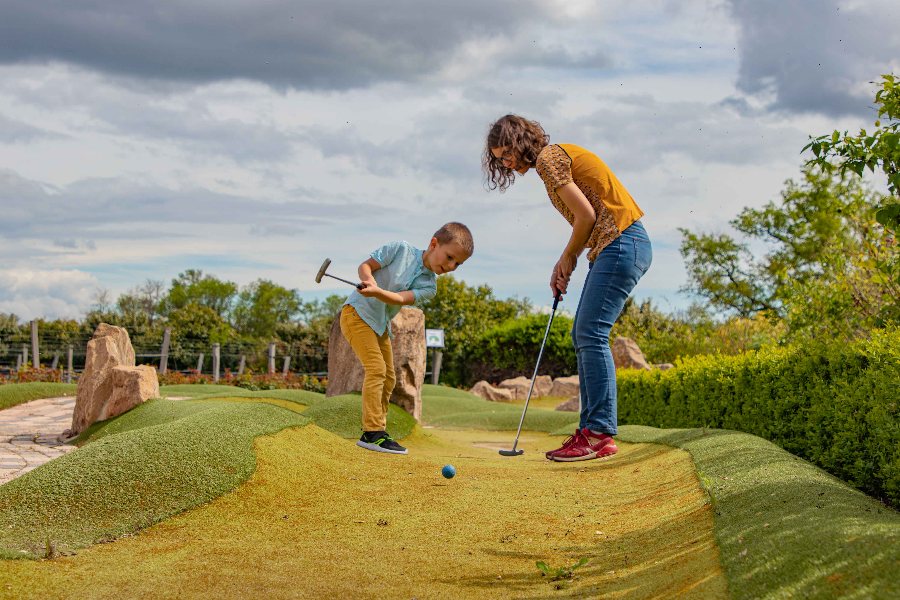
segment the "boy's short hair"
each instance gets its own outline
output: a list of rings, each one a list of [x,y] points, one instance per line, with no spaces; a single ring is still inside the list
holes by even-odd
[[[474,253],[474,242],[470,231],[464,224],[457,222],[449,222],[440,228],[433,236],[441,245],[453,242],[457,242],[470,257]]]

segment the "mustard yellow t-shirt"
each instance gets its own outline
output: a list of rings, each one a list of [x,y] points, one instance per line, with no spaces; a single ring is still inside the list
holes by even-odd
[[[574,182],[591,204],[596,214],[596,221],[590,237],[585,247],[590,249],[587,257],[590,262],[594,261],[601,250],[617,238],[626,229],[644,215],[630,194],[606,165],[594,154],[578,146],[570,144],[553,144],[544,148],[537,158],[535,167],[544,182],[553,205],[570,224],[574,224],[574,216],[558,195],[556,190],[565,185]]]

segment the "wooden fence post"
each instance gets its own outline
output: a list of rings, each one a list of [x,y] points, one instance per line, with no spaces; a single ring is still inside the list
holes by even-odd
[[[283,377],[287,377],[287,376],[289,372],[290,361],[291,359],[290,355],[286,355],[284,359],[283,366],[283,374],[282,372]]]
[[[213,343],[213,383],[219,383],[220,361],[220,343]]]
[[[40,369],[40,356],[38,342],[38,320],[31,320],[31,341],[32,347],[33,365],[35,369]]]
[[[164,336],[162,344],[159,369],[159,373],[164,375],[167,371],[167,364],[171,332],[171,327],[166,327],[164,331]]]
[[[21,370],[22,366],[22,355],[20,354],[21,355],[17,355],[17,359],[16,370],[17,372]]]
[[[74,375],[73,370],[73,345],[70,344],[68,347],[68,352],[67,375],[67,383],[72,383]]]
[[[242,354],[240,358],[240,363],[238,373],[239,376],[242,376],[244,372],[246,361],[246,355]]]
[[[56,370],[58,365],[59,357],[59,351],[56,351],[53,358],[50,369],[52,370]]]
[[[23,344],[22,349],[22,368],[27,370],[28,366],[28,348],[27,344]]]
[[[197,369],[197,373],[200,374],[202,373],[202,368],[204,360],[204,354],[200,353],[198,358]]]
[[[274,342],[270,342],[268,350],[269,350],[268,357],[268,373],[272,376],[275,372],[275,352],[276,346]]]
[[[432,361],[432,385],[438,385],[441,366],[442,358],[442,350],[437,348],[433,348]]]

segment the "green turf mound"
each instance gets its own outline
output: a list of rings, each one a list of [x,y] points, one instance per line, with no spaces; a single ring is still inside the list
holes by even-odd
[[[423,397],[422,420],[425,425],[447,429],[476,429],[498,431],[517,430],[522,413],[522,406],[496,402],[489,402],[468,392],[435,386],[428,386],[428,390],[423,389]],[[573,419],[572,413],[533,408],[529,408],[523,426],[525,430],[550,432],[571,423]],[[448,393],[438,392],[435,388],[448,390]]]
[[[319,400],[311,405],[303,414],[309,418],[318,426],[346,439],[355,439],[361,437],[362,427],[362,403],[361,394],[357,393],[343,395]],[[400,440],[410,435],[417,422],[412,416],[398,406],[390,404],[387,418],[387,430],[394,439]]]
[[[134,532],[171,516],[199,506],[227,492],[248,479],[255,470],[254,438],[310,423],[309,417],[266,403],[183,402],[149,401],[118,419],[124,422],[120,428],[113,419],[104,426],[110,430],[96,432],[98,440],[42,466],[0,487],[0,558],[24,558],[44,555],[48,538],[61,550],[81,547]]]
[[[733,599],[828,598],[898,598],[900,587],[900,513],[890,509],[811,464],[756,436],[726,430],[664,430],[640,426],[621,426],[618,439],[634,443],[658,443],[682,448],[691,452],[698,470],[707,480],[715,506],[715,534]]]
[[[229,385],[194,385],[173,385],[160,387],[160,395],[166,397],[188,397],[194,399],[204,399],[220,397],[271,398],[286,400],[306,405],[312,405],[325,399],[323,394],[301,390],[290,389],[253,391]]]
[[[74,395],[76,392],[76,384],[53,383],[37,382],[31,382],[29,383],[21,383],[0,385],[0,409],[6,408],[36,399],[56,397],[66,395]]]

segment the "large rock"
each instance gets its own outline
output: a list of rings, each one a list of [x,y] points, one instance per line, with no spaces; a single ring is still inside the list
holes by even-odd
[[[104,420],[123,413],[151,398],[158,398],[160,394],[156,369],[150,366],[119,366],[112,369],[113,389],[111,397],[98,416],[97,420]]]
[[[581,408],[580,401],[580,395],[576,395],[561,403],[554,409],[557,411],[569,411],[580,412]]]
[[[78,380],[75,405],[72,423],[72,434],[78,435],[96,421],[108,419],[123,413],[147,399],[136,395],[129,395],[123,392],[112,402],[116,389],[116,377],[114,372],[117,367],[135,367],[135,354],[126,329],[101,323],[97,328],[92,339],[87,345],[85,368]],[[156,383],[156,396],[158,396],[158,383]],[[157,379],[154,372],[153,379]]]
[[[639,347],[632,339],[623,337],[617,337],[613,343],[611,350],[616,369],[623,368],[627,368],[651,370],[650,366],[645,360]]]
[[[580,391],[579,375],[574,375],[567,377],[560,377],[554,380],[548,395],[555,397],[569,397],[579,395]]]
[[[475,384],[470,391],[471,393],[479,396],[488,401],[497,402],[509,402],[513,399],[511,391],[507,389],[495,387],[490,384],[486,381],[482,380]]]
[[[421,391],[425,375],[426,353],[424,312],[406,305],[391,322],[393,336],[392,345],[396,382],[390,401],[404,409],[417,420],[421,420]],[[331,328],[328,352],[328,374],[326,398],[361,390],[365,376],[365,371],[340,329],[340,312],[338,312]]]
[[[510,390],[514,399],[526,399],[531,385],[531,379],[524,376],[520,376],[515,378],[503,380],[498,387]],[[545,375],[536,378],[532,394],[532,398],[536,398],[548,395],[552,387],[552,377]]]

